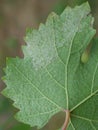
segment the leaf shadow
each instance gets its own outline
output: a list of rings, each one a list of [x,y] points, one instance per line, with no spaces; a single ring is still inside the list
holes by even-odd
[[[56,130],[62,127],[65,119],[65,113],[64,112],[60,112],[56,114],[55,114],[43,128],[39,130]]]

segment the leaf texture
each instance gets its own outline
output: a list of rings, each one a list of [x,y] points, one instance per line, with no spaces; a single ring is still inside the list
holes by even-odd
[[[77,6],[74,8],[67,7],[64,11],[60,16],[54,13],[50,14],[45,24],[40,24],[39,30],[29,29],[28,28],[25,39],[27,46],[23,46],[24,59],[17,58],[7,58],[7,64],[5,71],[6,74],[4,78],[4,82],[6,83],[7,87],[3,90],[3,94],[8,97],[14,101],[14,106],[20,110],[16,115],[16,118],[20,121],[30,125],[31,126],[36,126],[41,129],[49,120],[53,115],[61,111],[66,110],[70,110],[71,114],[70,121],[67,130],[97,130],[98,128],[98,67],[98,47],[97,42],[93,45],[89,59],[89,60],[85,65],[81,61],[81,55],[95,34],[96,31],[92,28],[93,21],[94,21],[93,17],[89,14],[90,12],[90,8],[88,3],[85,3],[80,6]]]

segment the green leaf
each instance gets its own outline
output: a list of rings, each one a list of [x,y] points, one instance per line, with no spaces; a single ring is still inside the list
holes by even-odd
[[[92,47],[90,56],[88,61],[85,65],[81,61],[81,56],[84,51],[95,34],[96,31],[92,28],[92,24],[94,20],[90,14],[90,8],[88,4],[89,3],[85,3],[80,6],[77,6],[74,8],[67,7],[61,15],[59,16],[54,13],[50,14],[47,20],[45,25],[41,24],[38,30],[28,29],[25,39],[27,46],[23,46],[24,59],[17,58],[7,58],[7,65],[5,70],[6,76],[3,78],[7,86],[3,93],[5,95],[14,101],[14,106],[18,108],[19,112],[16,114],[16,118],[20,121],[30,125],[31,126],[36,126],[41,129],[49,120],[53,115],[61,111],[66,110],[70,110],[70,121],[67,130],[92,130],[98,129],[98,56],[98,45],[96,42]]]
[[[23,124],[19,123],[21,124],[17,124],[15,125],[11,128],[9,129],[12,130],[31,130],[31,128],[27,125]]]

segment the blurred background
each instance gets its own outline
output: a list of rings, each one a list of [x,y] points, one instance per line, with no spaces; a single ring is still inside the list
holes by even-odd
[[[6,57],[14,57],[16,56],[23,57],[22,51],[21,49],[21,45],[25,44],[23,38],[25,35],[26,28],[29,27],[38,28],[39,24],[40,23],[44,23],[49,13],[52,11],[56,12],[57,14],[61,14],[61,13],[67,5],[71,5],[69,6],[73,7],[76,5],[79,5],[87,0],[0,0],[0,91],[6,87],[4,83],[2,82],[1,78],[4,74],[3,69],[5,67],[6,63]],[[18,111],[12,105],[13,102],[6,98],[0,94],[0,130],[38,130],[35,128],[30,128],[30,126],[20,123],[14,119],[14,114]],[[97,33],[96,36],[98,35],[98,0],[88,0],[90,4],[91,5],[92,13],[95,18],[94,28],[97,29]],[[55,117],[51,120],[50,121],[48,125],[47,125],[42,129],[40,130],[57,130],[57,126],[60,127],[57,125],[62,125],[62,120],[56,116],[57,117],[53,116]],[[59,113],[59,116],[62,116],[62,113]],[[53,121],[54,119],[54,123],[52,123]]]

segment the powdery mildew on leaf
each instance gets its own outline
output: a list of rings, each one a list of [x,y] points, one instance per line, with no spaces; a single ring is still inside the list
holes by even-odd
[[[6,76],[3,78],[7,86],[5,90],[4,89],[2,93],[14,101],[14,106],[18,108],[19,112],[16,114],[16,118],[20,121],[30,125],[31,126],[38,126],[38,128],[42,128],[54,114],[64,110],[70,110],[71,114],[70,117],[70,121],[67,130],[94,130],[98,129],[98,68],[98,46],[96,42],[92,48],[89,60],[86,64],[81,63],[81,55],[95,34],[95,30],[92,27],[92,22],[94,21],[91,15],[89,15],[90,11],[90,8],[87,2],[82,5],[74,8],[67,7],[64,11],[60,16],[54,13],[50,14],[47,20],[45,25],[41,24],[39,30],[35,30],[29,29],[27,32],[25,39],[27,46],[23,47],[24,55],[24,59],[14,58],[7,58],[7,65],[5,70]]]

